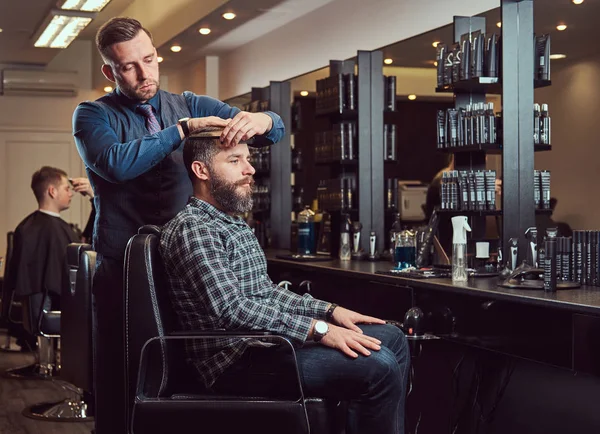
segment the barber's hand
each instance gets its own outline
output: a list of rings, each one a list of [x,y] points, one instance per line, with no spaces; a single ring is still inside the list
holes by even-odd
[[[188,120],[188,123],[187,123],[190,133],[196,132],[208,127],[225,128],[232,119],[223,119],[219,117],[215,116],[208,116],[206,117],[192,118]],[[183,136],[183,130],[181,130],[182,138]]]
[[[329,332],[321,339],[320,343],[340,351],[350,357],[357,358],[359,353],[365,356],[369,356],[371,354],[369,350],[379,351],[381,342],[377,339],[348,329],[329,324]]]
[[[354,311],[338,306],[333,311],[332,319],[335,324],[358,333],[363,333],[361,329],[355,325],[361,323],[372,324],[385,324],[385,321],[376,317],[366,316]]]
[[[261,135],[267,132],[272,128],[273,124],[271,117],[264,113],[253,113],[241,111],[231,120],[225,128],[221,136],[221,142],[226,147],[234,147],[241,141],[245,141],[257,135]]]
[[[90,183],[88,179],[84,177],[79,177],[77,178],[71,178],[72,187],[74,191],[79,193],[84,196],[88,196],[93,199],[94,195],[93,190]]]

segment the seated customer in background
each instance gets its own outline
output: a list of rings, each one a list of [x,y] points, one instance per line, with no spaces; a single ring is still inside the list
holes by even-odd
[[[198,134],[188,138],[183,151],[184,163],[192,180],[194,195],[183,210],[162,229],[160,249],[168,273],[170,296],[182,330],[242,329],[267,330],[290,339],[295,345],[302,384],[306,395],[350,401],[347,433],[404,433],[404,406],[410,357],[405,337],[398,328],[373,317],[365,316],[307,295],[301,296],[275,285],[268,276],[266,258],[251,229],[238,215],[252,209],[253,175],[255,171],[250,163],[248,145],[243,143],[225,150],[219,143],[220,129]],[[200,381],[208,389],[223,393],[243,393],[239,388],[248,383],[284,394],[292,386],[277,380],[268,381],[274,373],[291,363],[291,355],[281,347],[258,348],[247,340],[208,341],[196,340],[187,344],[189,362],[195,367]]]
[[[11,285],[16,297],[47,291],[50,296],[46,306],[55,309],[59,307],[58,301],[63,287],[69,285],[68,272],[65,259],[67,244],[80,241],[69,224],[60,217],[60,213],[69,208],[73,194],[73,190],[82,194],[93,195],[92,189],[87,178],[72,178],[73,189],[65,172],[61,169],[45,166],[32,175],[31,187],[38,203],[38,210],[27,216],[15,229],[13,254],[7,269],[8,280],[4,284]]]

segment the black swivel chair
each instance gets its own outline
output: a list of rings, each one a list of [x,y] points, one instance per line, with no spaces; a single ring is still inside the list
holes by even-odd
[[[4,260],[4,280],[2,289],[2,293],[0,315],[0,327],[5,328],[6,332],[5,340],[0,346],[0,352],[19,352],[22,350],[11,347],[11,337],[18,337],[17,330],[22,329],[21,320],[19,319],[21,315],[20,311],[21,307],[20,303],[14,302],[14,295],[12,289],[8,286],[9,270],[9,266],[12,256],[13,250],[14,232],[7,232],[7,248]],[[29,365],[26,370],[32,369],[33,365]]]
[[[336,433],[341,431],[340,409],[337,402],[330,402],[317,398],[304,398],[299,381],[296,400],[276,400],[272,398],[219,396],[202,390],[201,386],[190,387],[194,382],[194,375],[184,362],[185,358],[180,345],[186,338],[235,337],[247,336],[263,339],[265,335],[252,331],[241,334],[221,330],[187,333],[175,331],[175,317],[166,289],[166,276],[158,250],[158,228],[146,226],[140,229],[140,233],[130,239],[126,250],[124,282],[125,291],[126,369],[128,389],[128,421],[132,434],[150,434],[197,431],[227,433],[253,432],[270,433]],[[290,344],[287,340],[277,336],[269,336],[285,344]]]
[[[81,422],[91,420],[93,411],[92,399],[93,369],[92,338],[93,331],[92,308],[92,284],[96,266],[96,252],[92,251],[90,244],[72,243],[67,248],[67,260],[69,267],[69,286],[62,289],[61,297],[61,312],[54,312],[58,317],[59,322],[57,330],[60,334],[61,350],[59,377],[53,379],[70,395],[66,399],[56,402],[37,404],[27,408],[23,411],[23,415],[34,419],[50,421],[76,421]],[[43,334],[49,327],[43,324],[46,315],[42,309],[41,318],[42,322],[37,333]]]

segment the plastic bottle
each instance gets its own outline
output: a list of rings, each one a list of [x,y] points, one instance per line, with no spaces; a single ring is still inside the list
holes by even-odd
[[[467,269],[467,231],[472,231],[467,221],[467,217],[463,216],[457,216],[452,218],[453,232],[453,242],[452,265],[452,282],[466,282],[468,278]]]
[[[341,226],[340,235],[340,244],[339,259],[345,261],[351,259],[351,251],[350,238],[351,226],[349,218],[346,214],[345,216],[344,214]]]

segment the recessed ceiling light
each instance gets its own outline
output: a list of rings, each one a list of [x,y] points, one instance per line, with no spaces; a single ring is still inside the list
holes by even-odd
[[[579,5],[583,3],[584,0],[572,0],[572,1],[575,5]]]
[[[496,23],[497,27],[500,28],[502,27],[502,22],[500,21]]]
[[[566,54],[552,54],[548,57],[553,60],[563,59],[567,57]]]
[[[409,95],[408,94],[408,99],[412,101],[412,100],[416,100],[417,98],[417,96],[413,94]]]
[[[162,56],[157,56],[157,62],[160,63],[164,61],[162,60],[164,60]]]
[[[182,47],[178,45],[174,45],[170,47],[171,51],[176,53],[181,51],[182,49]]]
[[[227,12],[222,15],[223,18],[227,20],[231,20],[235,18],[236,16],[236,14],[232,12]]]
[[[113,87],[111,86],[105,86],[104,89],[105,93],[106,91],[107,93],[112,91],[113,89]]]
[[[432,43],[432,46],[435,48],[437,48],[438,44],[440,44],[440,41],[436,41]]]
[[[199,33],[203,35],[207,35],[211,33],[211,29],[206,27],[203,27],[199,29]]]
[[[300,95],[303,96],[308,96],[309,92],[305,90],[304,90],[300,92]]]
[[[0,27],[0,34],[3,30],[2,27],[1,29]]]
[[[558,24],[560,25],[556,25],[558,26],[556,27],[558,31],[563,31],[567,29],[567,25],[563,24]]]
[[[384,63],[388,65],[393,63],[393,59],[389,58],[385,58],[387,59],[384,59]]]

